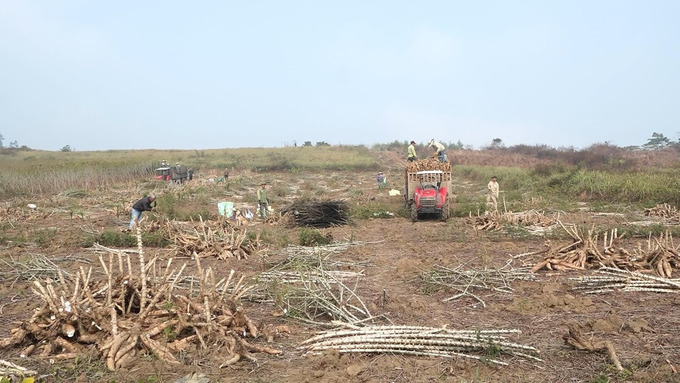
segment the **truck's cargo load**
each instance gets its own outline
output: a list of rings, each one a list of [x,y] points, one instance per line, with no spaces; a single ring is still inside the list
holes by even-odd
[[[442,163],[438,159],[434,158],[428,158],[421,160],[412,162],[408,162],[406,166],[406,170],[413,173],[421,171],[438,170],[445,172],[451,172],[451,166],[450,162],[446,162]]]

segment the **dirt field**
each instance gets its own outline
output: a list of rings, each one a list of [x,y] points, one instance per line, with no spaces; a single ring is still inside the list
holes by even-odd
[[[214,214],[217,199],[231,199],[253,208],[252,193],[261,179],[271,182],[270,194],[275,209],[300,196],[346,198],[357,212],[363,206],[395,212],[393,219],[355,219],[353,225],[321,230],[338,241],[369,242],[333,256],[354,264],[346,269],[365,272],[356,289],[374,316],[382,314],[396,324],[445,327],[452,329],[518,329],[523,332],[512,340],[539,348],[543,363],[509,358],[510,365],[499,367],[463,358],[450,359],[388,355],[359,355],[330,352],[306,357],[295,347],[321,329],[285,317],[273,316],[276,309],[272,303],[243,302],[245,311],[258,324],[288,325],[292,335],[276,339],[271,345],[284,351],[280,356],[256,355],[258,362],[245,361],[219,369],[224,357],[215,353],[187,353],[182,366],[168,366],[151,356],[140,357],[129,369],[111,372],[96,358],[84,357],[54,364],[38,358],[19,359],[17,348],[0,350],[0,358],[37,370],[45,381],[169,382],[196,371],[217,382],[426,382],[445,381],[468,382],[573,382],[640,381],[663,382],[680,381],[675,369],[680,368],[680,295],[635,292],[586,295],[572,289],[574,285],[568,278],[588,272],[537,272],[538,281],[513,281],[513,294],[479,293],[487,307],[470,298],[441,302],[454,292],[427,288],[419,276],[437,265],[455,267],[463,263],[476,268],[504,266],[513,255],[542,249],[543,237],[503,231],[477,233],[464,218],[452,218],[446,223],[435,220],[413,222],[399,215],[402,199],[377,193],[373,173],[352,174],[340,172],[328,174],[233,174],[234,183],[228,186],[208,181],[209,175],[184,187],[157,190],[160,204],[163,195],[175,195],[176,215],[204,209]],[[87,239],[109,229],[119,231],[127,225],[129,206],[150,186],[137,183],[99,193],[88,192],[77,196],[63,194],[35,200],[21,199],[6,201],[2,221],[4,244],[0,256],[0,339],[9,335],[14,322],[27,319],[39,303],[30,291],[31,279],[39,275],[37,266],[17,274],[17,264],[43,255],[68,271],[97,262],[97,254],[83,246]],[[285,257],[279,250],[287,243],[297,243],[299,229],[275,225],[256,224],[247,229],[268,238],[266,248],[245,260],[206,258],[203,265],[215,268],[219,277],[226,276],[231,268],[253,277]],[[584,324],[587,336],[611,341],[625,370],[618,373],[605,353],[579,352],[563,342],[570,320]],[[610,225],[644,219],[637,211],[619,215],[603,215],[589,212],[583,203],[581,211],[566,212],[563,223]],[[456,179],[456,194],[479,194],[485,185]],[[389,186],[401,189],[401,168],[386,166]],[[533,265],[541,256],[528,256],[514,260],[512,266]],[[168,248],[147,248],[147,252],[165,259],[171,254]],[[38,213],[24,208],[28,202],[38,205]],[[556,235],[551,241],[570,243]],[[631,247],[640,239],[627,239]],[[160,213],[169,207],[159,204]]]

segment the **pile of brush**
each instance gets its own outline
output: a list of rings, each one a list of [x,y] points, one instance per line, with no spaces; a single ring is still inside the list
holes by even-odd
[[[204,222],[201,217],[200,222],[183,223],[173,221],[168,223],[168,233],[173,243],[175,255],[189,257],[193,256],[204,257],[214,256],[222,260],[230,258],[245,259],[259,249],[259,234],[254,240],[248,238],[246,230],[234,226],[227,221],[213,222],[214,221]]]
[[[603,247],[599,247],[599,235],[593,227],[587,231],[574,225],[566,227],[560,223],[562,227],[572,238],[573,242],[566,246],[554,246],[547,240],[547,249],[539,253],[547,254],[544,259],[532,268],[534,272],[543,269],[563,271],[573,269],[598,268],[603,266],[632,271],[655,271],[660,277],[672,278],[673,269],[680,269],[680,246],[676,246],[671,235],[667,232],[656,238],[649,237],[646,248],[639,243],[636,249],[629,251],[619,245],[623,235],[619,235],[617,228],[603,234]]]
[[[525,267],[516,268],[512,267],[512,260],[499,268],[485,268],[476,269],[463,264],[453,268],[437,265],[431,270],[422,273],[421,277],[424,284],[436,289],[443,288],[447,290],[453,290],[455,294],[442,300],[442,303],[467,297],[473,298],[486,307],[484,300],[478,295],[477,291],[485,291],[495,293],[504,293],[509,294],[515,292],[510,283],[517,280],[536,280],[535,274],[533,274],[529,268]]]
[[[350,210],[349,206],[345,201],[339,200],[328,200],[324,201],[306,200],[297,200],[282,211],[282,215],[288,215],[290,224],[294,226],[325,228],[336,226],[347,225],[350,221]]]
[[[445,172],[451,172],[451,163],[447,161],[443,163],[435,158],[427,158],[420,160],[411,162],[407,162],[406,166],[406,170],[412,173],[422,171],[428,171],[439,170]]]
[[[234,281],[234,270],[228,277],[217,281],[212,269],[203,270],[197,257],[197,273],[194,277],[198,282],[185,292],[177,290],[176,285],[187,265],[171,270],[172,258],[164,268],[157,267],[156,258],[146,263],[138,228],[137,233],[139,262],[134,265],[130,255],[120,252],[110,253],[107,262],[99,256],[104,279],[96,279],[100,272],[86,271],[82,267],[74,279],[68,280],[60,276],[56,282],[50,279],[34,282],[33,291],[43,304],[30,318],[11,330],[11,337],[0,341],[0,348],[12,347],[21,349],[21,357],[36,356],[52,360],[71,359],[85,353],[98,355],[107,365],[110,370],[125,368],[145,353],[151,353],[161,360],[171,364],[180,364],[177,354],[191,347],[223,351],[226,356],[225,364],[234,363],[242,358],[252,359],[248,351],[278,354],[278,350],[251,344],[244,337],[258,337],[258,329],[238,305],[239,300],[250,288],[242,283],[244,278]]]
[[[652,208],[645,209],[645,215],[651,217],[658,217],[663,218],[670,221],[680,221],[680,211],[675,207],[671,205],[665,203],[663,204],[659,204]]]
[[[340,353],[381,353],[452,358],[453,357],[463,357],[486,361],[500,365],[509,365],[500,359],[503,355],[513,356],[536,361],[543,361],[536,356],[539,352],[536,348],[511,342],[506,339],[507,334],[520,334],[520,330],[451,330],[444,328],[423,327],[415,326],[374,326],[360,327],[348,325],[344,327],[321,333],[302,343],[299,348],[305,350],[309,353],[320,353],[327,350],[336,350]]]
[[[340,321],[354,324],[365,323],[374,319],[366,305],[356,292],[359,280],[364,275],[363,271],[357,271],[337,270],[338,267],[344,267],[334,262],[327,262],[325,258],[319,257],[312,257],[303,255],[298,257],[292,255],[269,270],[260,274],[256,278],[258,285],[266,285],[265,295],[271,298],[280,310],[292,318],[306,323],[327,326],[333,321]]]

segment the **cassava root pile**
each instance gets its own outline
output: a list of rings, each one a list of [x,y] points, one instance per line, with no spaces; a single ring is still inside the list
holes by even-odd
[[[434,158],[427,158],[420,160],[411,162],[407,162],[406,167],[406,171],[413,173],[421,171],[427,171],[440,170],[444,172],[451,172],[451,163],[449,162],[441,163],[438,159]]]
[[[668,232],[661,235],[657,238],[650,237],[647,242],[646,250],[640,243],[632,252],[618,246],[623,235],[619,235],[617,228],[603,234],[603,248],[599,247],[599,234],[592,228],[587,231],[574,225],[567,227],[559,223],[573,240],[572,244],[560,247],[553,246],[547,240],[547,248],[543,253],[547,254],[544,260],[538,263],[531,270],[535,272],[542,269],[563,271],[573,269],[594,268],[604,266],[621,269],[642,271],[646,270],[655,272],[662,277],[671,278],[674,269],[680,268],[680,256],[679,247],[675,246],[672,236]]]
[[[186,263],[178,269],[173,267],[171,258],[164,269],[157,267],[156,258],[146,262],[139,227],[137,233],[138,255],[110,253],[107,262],[100,255],[100,264],[106,278],[99,280],[94,277],[92,266],[87,272],[82,266],[73,280],[68,280],[60,276],[56,282],[50,279],[34,282],[33,291],[43,303],[31,318],[12,330],[11,337],[0,341],[0,348],[8,347],[21,348],[21,356],[28,357],[34,355],[52,360],[73,358],[85,352],[93,352],[105,361],[110,370],[124,368],[132,363],[144,352],[150,352],[159,359],[171,364],[178,364],[177,353],[191,347],[220,351],[227,356],[225,364],[232,364],[242,358],[253,359],[249,351],[277,354],[278,350],[251,344],[244,337],[258,337],[259,330],[238,305],[239,299],[251,288],[243,284],[243,276],[236,280],[233,272],[218,281],[212,269],[202,270],[198,256],[196,260],[198,282],[185,292],[179,292],[174,288],[186,268]],[[133,268],[133,257],[139,257]]]
[[[259,236],[254,240],[250,240],[247,235],[247,231],[232,226],[225,221],[205,223],[201,216],[199,222],[190,224],[174,222],[168,222],[168,232],[174,244],[175,255],[191,257],[195,255],[199,257],[208,257],[213,256],[222,260],[230,258],[245,259],[259,249]]]
[[[462,357],[488,361],[500,365],[508,365],[508,363],[498,359],[503,355],[510,355],[535,361],[543,361],[536,356],[539,352],[535,347],[509,342],[505,337],[510,334],[520,334],[520,330],[451,330],[444,328],[405,326],[376,326],[358,327],[344,324],[344,327],[320,333],[302,343],[299,348],[305,350],[309,353],[318,353],[327,350],[336,350],[341,353],[381,353],[411,355],[443,357]]]
[[[594,352],[606,352],[618,371],[623,371],[623,368],[616,354],[613,344],[609,341],[601,341],[592,339],[586,339],[582,332],[582,326],[574,322],[569,322],[567,325],[569,332],[563,336],[565,343],[579,350]]]
[[[475,218],[470,211],[469,215],[469,223],[477,230],[484,230],[488,231],[500,229],[504,224],[516,226],[519,225],[525,226],[529,229],[538,233],[546,231],[545,228],[550,228],[557,224],[560,217],[560,213],[546,214],[545,212],[533,210],[528,211],[518,212],[490,213],[485,215],[478,214]]]
[[[680,211],[675,207],[671,205],[665,203],[663,204],[659,204],[652,208],[645,209],[645,215],[651,217],[658,217],[663,218],[669,221],[680,222]]]

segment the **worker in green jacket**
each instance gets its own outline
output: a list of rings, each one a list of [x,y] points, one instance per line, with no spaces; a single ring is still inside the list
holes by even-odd
[[[257,190],[258,208],[258,214],[262,219],[266,219],[268,211],[268,202],[269,204],[268,197],[266,187],[266,183],[262,183],[261,188]]]
[[[409,146],[408,147],[408,161],[416,161],[417,159],[417,155],[415,149],[415,141],[411,141]]]

